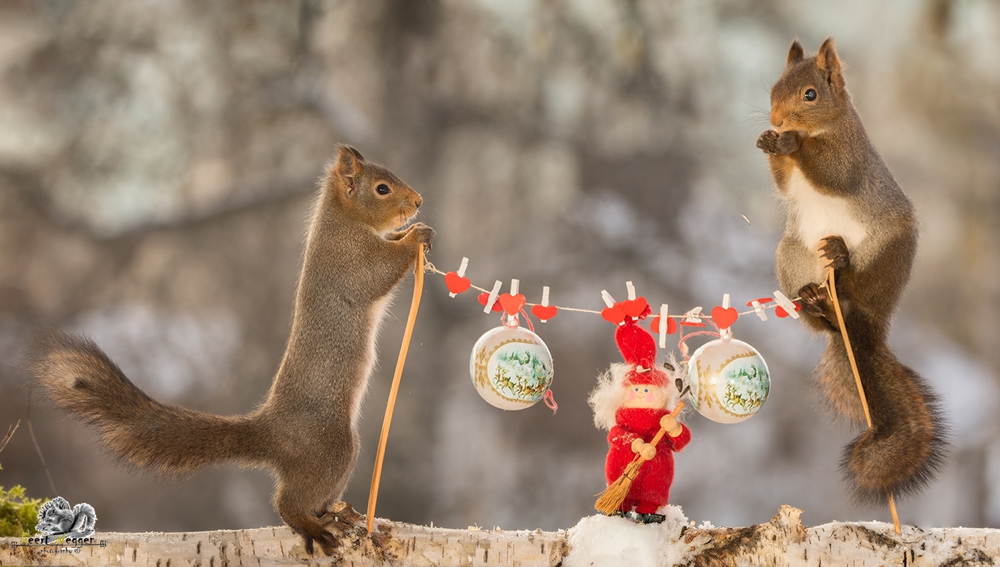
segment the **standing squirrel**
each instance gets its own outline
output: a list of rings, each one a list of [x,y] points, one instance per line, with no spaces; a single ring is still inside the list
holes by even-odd
[[[95,424],[108,447],[125,463],[178,477],[209,464],[230,461],[246,467],[265,467],[277,476],[274,504],[283,521],[304,538],[306,551],[312,554],[314,539],[329,556],[339,543],[330,526],[344,527],[343,513],[339,517],[329,508],[343,493],[359,453],[357,426],[361,403],[374,365],[376,334],[393,290],[414,265],[421,247],[431,246],[434,230],[419,222],[399,231],[415,214],[422,201],[420,195],[385,167],[366,161],[356,149],[341,145],[335,162],[326,170],[309,228],[288,345],[265,401],[256,410],[242,416],[222,417],[157,402],[138,389],[95,343],[61,332],[40,340],[31,364],[34,375],[57,405]]]
[[[804,320],[812,329],[826,333],[827,347],[816,370],[819,385],[832,411],[858,425],[866,422],[833,304],[825,286],[828,266],[834,268],[837,293],[858,366],[872,421],[871,427],[846,446],[841,465],[857,503],[884,503],[887,495],[902,496],[922,490],[941,466],[946,446],[946,430],[936,396],[922,377],[898,361],[888,344],[890,320],[910,273],[917,245],[917,224],[911,203],[903,193],[868,136],[847,91],[833,39],[828,38],[814,57],[806,58],[798,40],[792,43],[784,73],[772,88],[770,122],[774,129],[763,132],[756,143],[768,156],[769,167],[786,209],[786,229],[776,252],[777,276],[785,294],[802,298]]]

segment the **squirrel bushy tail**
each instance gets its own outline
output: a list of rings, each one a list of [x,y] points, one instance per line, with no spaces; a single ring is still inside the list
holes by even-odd
[[[183,476],[209,464],[225,461],[251,466],[265,460],[260,449],[267,446],[260,437],[264,434],[253,415],[227,417],[212,415],[158,402],[137,388],[93,341],[58,331],[36,341],[32,361],[34,373],[49,396],[58,406],[83,418],[96,426],[108,448],[125,463],[170,476]]]
[[[881,330],[849,317],[846,324],[855,354],[872,421],[870,426],[844,448],[840,466],[857,504],[884,505],[887,493],[899,498],[918,492],[930,482],[942,464],[947,447],[947,429],[940,411],[938,399],[922,376],[899,361],[889,347]],[[839,332],[828,335],[828,346],[817,369],[821,389],[825,391],[834,411],[865,427],[865,418],[844,344]]]

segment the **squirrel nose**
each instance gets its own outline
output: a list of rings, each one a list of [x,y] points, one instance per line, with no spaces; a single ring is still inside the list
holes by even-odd
[[[422,203],[422,198],[419,196],[417,196],[414,203],[415,207],[419,209]]]

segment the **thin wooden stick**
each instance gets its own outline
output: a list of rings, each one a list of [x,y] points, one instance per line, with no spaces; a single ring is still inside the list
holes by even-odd
[[[27,402],[26,417],[29,435],[42,464],[48,480],[52,493],[53,498],[57,497],[59,493],[56,488],[48,467],[43,455],[40,447],[34,435],[31,417],[31,396],[29,396]]]
[[[409,313],[390,391],[382,427],[370,489],[367,510],[367,527],[369,534],[373,531],[378,490],[389,430],[403,370],[422,293],[424,274],[424,251],[422,245],[418,253],[415,271],[413,299]]]
[[[22,421],[20,419],[15,423],[11,423],[6,434],[0,442],[0,451],[2,451],[10,440]]]
[[[897,535],[901,535],[901,529],[899,520],[893,495],[887,492],[887,496],[891,513],[893,520],[895,532]]]
[[[870,413],[860,375],[848,334],[836,290],[834,268],[828,267],[828,289],[833,300],[834,307],[849,360],[854,376],[869,430],[872,424]],[[891,493],[887,493],[887,496],[896,534],[901,535],[901,529],[895,504],[894,499]]]

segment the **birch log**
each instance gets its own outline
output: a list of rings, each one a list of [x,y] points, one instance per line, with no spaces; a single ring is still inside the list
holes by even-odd
[[[799,520],[801,511],[784,505],[770,522],[741,528],[695,528],[687,524],[633,526],[628,520],[598,516],[585,518],[574,528],[552,532],[433,528],[378,519],[375,537],[368,537],[362,520],[344,530],[339,557],[307,556],[300,539],[286,527],[183,533],[96,533],[97,544],[78,547],[23,545],[21,539],[0,538],[0,565],[157,565],[161,567],[313,564],[317,565],[390,566],[577,566],[609,567],[651,565],[700,567],[758,565],[791,566],[868,566],[937,567],[994,565],[1000,554],[1000,530],[973,528],[922,529],[904,525],[902,536],[895,535],[891,524],[876,522],[850,523],[835,522],[806,529]]]

